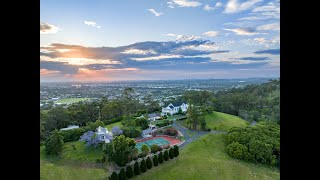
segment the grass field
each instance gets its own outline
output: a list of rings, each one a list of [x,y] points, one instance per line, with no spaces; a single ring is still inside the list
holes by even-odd
[[[122,122],[117,122],[115,123],[110,124],[106,126],[105,127],[109,130],[107,131],[111,131],[114,126],[118,126],[120,129],[124,126],[120,123]]]
[[[141,175],[134,177],[134,179],[147,179],[145,180],[153,179],[160,180],[183,179],[194,179],[209,180],[214,179],[233,180],[237,179],[241,180],[254,179],[258,180],[265,179],[280,179],[280,171],[276,168],[256,164],[248,163],[233,159],[224,151],[225,145],[225,139],[223,134],[218,135],[208,134],[191,143],[182,150],[178,158],[165,162],[157,167],[152,169]]]
[[[207,125],[207,127],[212,129],[213,130],[223,131],[227,131],[232,127],[243,127],[249,124],[248,122],[239,117],[228,114],[223,113],[219,112],[213,112],[205,117]]]
[[[64,99],[60,99],[56,101],[56,103],[69,104],[78,102],[82,101],[89,100],[89,98],[62,98]]]
[[[69,142],[64,145],[63,151],[60,158],[53,156],[46,155],[45,152],[44,146],[40,147],[40,179],[47,180],[74,180],[72,179],[83,180],[91,179],[98,180],[107,177],[108,173],[107,168],[95,162],[101,153],[101,149],[87,149],[84,143],[80,142]],[[73,144],[76,149],[74,151]]]

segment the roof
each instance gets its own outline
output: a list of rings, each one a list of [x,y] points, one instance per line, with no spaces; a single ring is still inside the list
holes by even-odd
[[[147,134],[152,132],[152,130],[151,129],[147,129],[142,131],[144,133],[142,134]]]
[[[96,133],[99,134],[107,134],[108,132],[107,128],[104,128],[100,126],[96,129]]]
[[[176,102],[174,103],[170,103],[174,106],[177,107],[182,105],[184,103]]]
[[[155,113],[151,113],[153,114],[148,114],[149,119],[150,118],[159,117],[159,115]]]
[[[65,130],[69,130],[79,128],[79,126],[74,125],[70,125],[66,128],[59,129],[62,131]]]

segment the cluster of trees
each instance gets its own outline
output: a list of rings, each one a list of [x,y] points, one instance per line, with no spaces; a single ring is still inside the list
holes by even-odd
[[[146,113],[152,112],[160,109],[158,102],[154,102],[150,94],[147,96],[145,101],[148,102],[147,107],[145,104],[141,103],[133,97],[134,91],[132,88],[125,88],[121,97],[110,101],[104,98],[99,101],[85,102],[81,102],[72,104],[66,108],[61,106],[51,108],[46,110],[40,108],[40,141],[43,141],[50,137],[52,130],[59,129],[72,125],[87,126],[89,122],[94,122],[97,120],[101,120],[105,125],[124,120],[129,119],[131,120],[140,115]],[[135,123],[143,129],[147,128],[147,120],[141,120]],[[136,130],[134,134],[141,134],[141,132],[136,132]]]
[[[206,125],[205,116],[206,112],[204,110],[203,106],[196,106],[192,104],[188,106],[187,116],[188,114],[186,122],[189,128],[192,129],[197,129],[199,125],[201,129],[202,130],[206,130]]]
[[[179,153],[179,149],[178,146],[174,146],[174,147],[164,151],[164,152],[165,153],[161,152],[157,155],[155,154],[154,153],[152,161],[150,157],[149,157],[145,160],[146,159],[141,159],[143,160],[139,163],[140,162],[136,161],[133,166],[133,169],[130,165],[125,168],[122,168],[119,173],[115,172],[113,172],[109,178],[111,180],[124,180],[128,178],[132,178],[135,175],[140,175],[140,174],[145,172],[149,169],[151,169],[154,165],[154,167],[158,166],[159,162],[161,165],[164,161],[168,161],[169,159],[173,159],[174,157],[178,157]]]
[[[242,117],[244,119],[250,121],[271,121],[280,124],[280,80],[272,80],[267,83],[256,85],[249,85],[243,88],[235,88],[225,91],[220,91],[215,94],[216,101],[214,105],[215,110],[226,113]]]
[[[280,127],[278,124],[269,122],[258,122],[255,126],[251,126],[238,128],[234,128],[229,131],[227,137],[227,144],[226,151],[231,157],[248,161],[257,163],[261,163],[279,166],[280,168]]]

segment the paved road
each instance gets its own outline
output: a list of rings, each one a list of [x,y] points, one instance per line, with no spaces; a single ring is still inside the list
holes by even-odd
[[[188,144],[202,136],[206,134],[212,133],[213,134],[218,134],[225,133],[227,132],[223,132],[211,130],[210,132],[206,131],[196,130],[192,130],[182,126],[178,123],[175,121],[173,121],[172,127],[173,127],[181,132],[185,138],[185,142],[178,147],[181,148],[181,149],[187,145]]]

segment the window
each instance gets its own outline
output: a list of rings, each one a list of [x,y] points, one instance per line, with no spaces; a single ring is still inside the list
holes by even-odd
[[[101,136],[101,140],[104,140],[104,137],[106,136]]]

